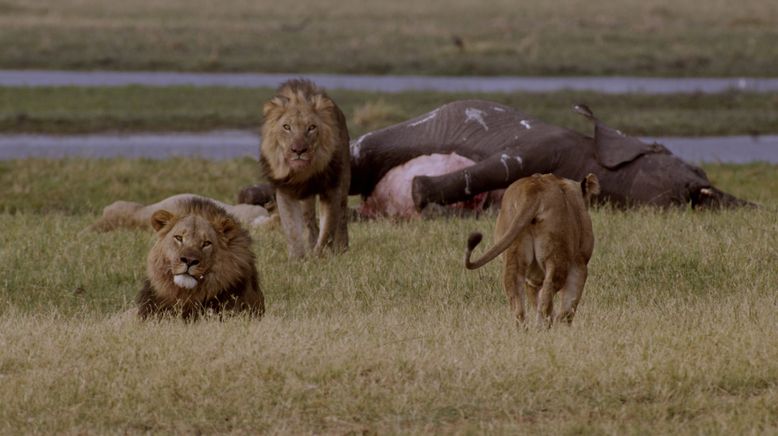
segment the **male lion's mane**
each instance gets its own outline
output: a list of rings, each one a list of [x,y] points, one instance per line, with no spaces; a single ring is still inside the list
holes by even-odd
[[[264,312],[264,298],[258,283],[258,273],[256,267],[256,258],[251,248],[252,240],[248,231],[241,227],[237,220],[214,202],[200,198],[193,198],[181,203],[178,214],[172,217],[157,233],[158,239],[150,251],[147,261],[147,278],[136,300],[139,309],[138,314],[142,318],[157,314],[179,314],[184,318],[195,317],[199,314],[208,311],[216,313],[226,309],[237,311],[246,310],[253,315],[261,316]],[[175,285],[172,272],[164,260],[166,250],[170,249],[170,232],[178,221],[190,215],[198,215],[206,220],[218,234],[218,241],[212,241],[217,248],[213,255],[213,263],[201,283],[193,290],[183,289]]]
[[[260,148],[260,165],[263,173],[275,189],[277,206],[282,227],[286,237],[289,258],[299,258],[308,254],[321,255],[325,249],[338,253],[348,249],[348,195],[350,180],[350,159],[349,136],[345,118],[339,107],[325,92],[310,81],[299,79],[285,82],[278,89],[276,94],[263,106],[262,142]],[[317,223],[317,208],[319,219]]]
[[[346,124],[344,115],[327,93],[308,80],[296,79],[285,82],[278,90],[276,95],[263,106],[264,119],[261,132],[262,138],[260,161],[262,171],[275,188],[281,188],[293,198],[305,198],[336,186],[344,165],[351,165],[344,161],[338,151],[339,142],[343,142],[344,134],[348,145],[348,133],[341,131]],[[317,150],[310,169],[300,173],[292,174],[284,156],[279,136],[279,120],[287,111],[307,106],[322,119],[323,123],[318,126]]]

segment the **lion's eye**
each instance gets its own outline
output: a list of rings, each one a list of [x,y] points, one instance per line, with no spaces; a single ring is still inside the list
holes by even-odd
[[[316,130],[317,126],[313,124],[308,127],[308,131],[311,132],[315,130]]]
[[[213,244],[209,241],[204,241],[202,244],[202,248],[205,248],[210,246]]]
[[[283,126],[282,126],[284,130],[289,131],[291,130],[291,128],[289,124],[283,124]]]
[[[176,235],[175,234],[174,239],[179,242],[183,242],[183,237],[180,235]]]

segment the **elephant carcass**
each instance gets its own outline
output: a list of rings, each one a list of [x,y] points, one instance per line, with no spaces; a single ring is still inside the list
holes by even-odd
[[[367,197],[388,171],[418,156],[455,153],[474,161],[474,165],[442,175],[414,177],[412,187],[413,202],[420,210],[430,203],[449,204],[466,200],[479,193],[505,188],[517,179],[537,173],[550,173],[580,181],[589,173],[597,174],[601,185],[600,201],[620,206],[648,205],[661,206],[740,206],[750,204],[714,188],[701,168],[685,163],[660,144],[647,144],[601,123],[587,106],[579,105],[574,108],[594,124],[594,136],[590,137],[572,130],[549,124],[505,105],[484,100],[463,100],[449,103],[411,120],[363,135],[351,143],[352,175],[350,194]]]

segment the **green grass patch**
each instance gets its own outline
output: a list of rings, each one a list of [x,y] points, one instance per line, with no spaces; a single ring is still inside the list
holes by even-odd
[[[467,233],[475,230],[491,233],[495,217],[394,223],[382,221],[352,223],[350,250],[342,256],[287,262],[284,239],[279,230],[253,231],[262,285],[268,302],[267,316],[259,321],[239,318],[223,321],[138,323],[124,315],[141,284],[152,234],[144,231],[84,232],[104,204],[117,199],[148,201],[187,190],[229,201],[240,186],[255,177],[256,165],[248,159],[220,162],[189,160],[70,160],[56,161],[28,160],[5,162],[0,166],[0,429],[3,434],[54,433],[419,433],[769,434],[778,431],[778,331],[775,326],[778,243],[778,170],[770,165],[717,165],[704,167],[721,188],[762,203],[768,207],[703,213],[686,210],[592,211],[596,246],[582,303],[572,328],[516,331],[499,284],[499,261],[472,272],[461,266]]]
[[[292,5],[275,1],[242,1],[170,0],[163,3],[147,0],[120,3],[89,0],[76,2],[4,0],[0,3],[0,68],[299,72],[515,75],[767,76],[776,74],[774,59],[778,58],[778,10],[772,1],[744,0],[735,7],[729,2],[709,1],[702,6],[693,0],[550,2],[539,0],[482,2],[467,0],[417,2],[408,0],[394,2],[345,0],[305,1]]]
[[[192,158],[178,158],[162,160],[144,159],[32,159],[0,161],[0,213],[15,214],[19,213],[32,214],[58,213],[68,215],[96,214],[115,200],[125,200],[143,203],[153,203],[172,195],[188,192],[203,195],[229,203],[235,202],[239,188],[258,182],[261,177],[257,161],[251,158],[216,161]],[[715,186],[740,198],[775,207],[778,190],[778,174],[776,165],[756,163],[747,165],[709,164],[702,165]]]
[[[405,120],[456,99],[478,98],[501,102],[551,123],[578,129],[591,134],[591,126],[570,110],[574,104],[585,103],[594,109],[596,114],[612,126],[634,135],[680,135],[691,136],[778,133],[778,93],[761,94],[734,92],[713,95],[693,94],[649,95],[611,95],[591,92],[515,93],[502,94],[468,93],[407,92],[394,94],[333,90],[331,94],[347,115],[352,136]],[[0,87],[0,132],[77,133],[115,131],[198,131],[218,129],[257,129],[261,121],[261,106],[274,92],[270,89],[254,89],[179,87],[150,87],[131,86],[112,88],[78,88],[74,87],[24,88]]]
[[[222,161],[210,161],[202,159],[178,158],[167,160],[140,159],[136,160],[114,159],[67,159],[57,160],[35,159],[8,161],[0,161],[0,212],[11,213],[61,213],[71,215],[102,211],[103,207],[118,199],[151,203],[175,194],[188,192],[206,196],[229,203],[235,203],[240,187],[257,183],[260,178],[260,171],[256,160],[248,158]]]

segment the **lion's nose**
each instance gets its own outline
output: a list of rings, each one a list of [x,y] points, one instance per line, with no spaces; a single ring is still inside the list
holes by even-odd
[[[291,150],[295,153],[299,155],[308,151],[308,147],[307,144],[303,143],[301,144],[294,144],[291,146]]]
[[[187,257],[182,257],[181,256],[180,261],[185,264],[189,267],[197,265],[200,263],[198,259],[191,258]]]

